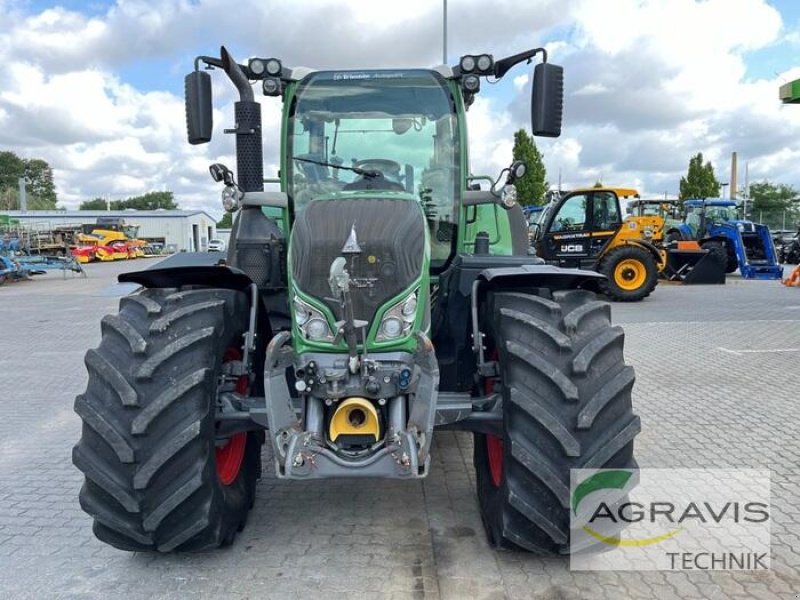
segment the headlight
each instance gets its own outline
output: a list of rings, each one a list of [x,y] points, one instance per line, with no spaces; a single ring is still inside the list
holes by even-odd
[[[396,317],[389,317],[382,320],[381,331],[386,339],[394,339],[400,337],[403,332],[403,322]]]
[[[266,61],[266,71],[269,75],[274,77],[280,75],[282,68],[281,62],[277,59],[273,58]]]
[[[477,66],[478,70],[484,72],[488,72],[492,68],[493,64],[493,60],[491,56],[485,54],[479,56],[477,60]]]
[[[375,340],[379,342],[384,341],[395,340],[409,335],[416,319],[416,312],[418,300],[418,290],[408,296],[402,301],[392,306],[385,312],[380,324]]]
[[[241,199],[242,195],[241,191],[234,185],[228,185],[223,188],[221,196],[222,204],[224,209],[229,212],[233,212],[239,208],[239,203]]]
[[[264,73],[266,68],[265,64],[263,60],[258,58],[254,58],[249,60],[248,68],[252,74],[256,77],[261,77]]]
[[[513,207],[517,202],[517,191],[516,187],[512,184],[508,184],[503,187],[501,194],[501,201],[504,207],[509,209]]]
[[[281,91],[281,84],[279,79],[271,77],[268,77],[263,80],[262,86],[263,92],[265,96],[275,96],[280,95]]]
[[[311,311],[308,305],[301,301],[296,297],[294,302],[295,316],[295,321],[297,325],[301,327],[307,323],[311,317]]]
[[[460,64],[460,68],[462,72],[468,72],[473,71],[476,65],[474,57],[469,55],[461,57]]]
[[[406,321],[413,321],[415,316],[417,304],[417,297],[415,292],[403,303],[401,310],[402,315]]]
[[[745,227],[743,223],[739,222],[741,223],[737,223],[737,227],[740,232],[744,232],[745,231]]]
[[[309,320],[303,329],[305,330],[309,339],[320,341],[330,337],[330,330],[326,321],[320,318],[314,318]]]
[[[327,320],[325,316],[321,312],[299,298],[295,295],[293,303],[294,315],[294,321],[304,336],[308,339],[315,341],[333,341],[334,338]]]

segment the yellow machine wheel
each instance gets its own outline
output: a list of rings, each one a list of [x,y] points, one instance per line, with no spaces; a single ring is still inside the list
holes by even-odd
[[[618,263],[614,271],[614,279],[617,286],[624,290],[629,291],[637,290],[645,283],[647,276],[647,269],[644,263],[636,259],[627,259]]]
[[[656,287],[658,280],[658,266],[653,255],[647,249],[631,244],[626,244],[610,250],[601,260],[597,267],[598,271],[607,277],[600,284],[601,291],[611,299],[619,301],[638,301],[648,296]]]

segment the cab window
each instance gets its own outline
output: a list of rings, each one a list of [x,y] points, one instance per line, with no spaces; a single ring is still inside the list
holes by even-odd
[[[611,192],[596,192],[593,197],[593,230],[601,230],[616,229],[619,225],[621,221],[618,206],[617,196]]]
[[[555,216],[551,228],[552,231],[584,231],[586,224],[586,216],[588,201],[588,196],[580,194],[568,198],[561,207]]]

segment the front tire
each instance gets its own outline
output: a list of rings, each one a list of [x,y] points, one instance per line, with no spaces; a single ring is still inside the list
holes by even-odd
[[[651,294],[658,282],[658,268],[652,255],[645,249],[631,245],[624,245],[611,250],[602,258],[597,270],[607,278],[599,283],[601,291],[612,300],[629,302],[642,300]]]
[[[101,540],[122,550],[195,551],[229,544],[244,525],[260,472],[260,447],[264,434],[242,433],[217,441],[215,419],[217,386],[224,363],[237,354],[247,327],[248,303],[243,293],[225,290],[198,289],[181,291],[151,290],[121,299],[119,314],[103,318],[101,345],[85,355],[89,378],[86,392],[75,399],[75,410],[83,421],[82,436],[73,451],[73,462],[86,476],[79,497],[82,508],[94,518],[94,533]]]
[[[720,269],[724,269],[727,273],[731,273],[729,262],[729,255],[726,248],[726,245],[718,241],[709,241],[702,244],[701,248],[709,251],[709,257],[718,263]],[[735,271],[736,267],[735,265],[733,269]]]
[[[499,377],[494,388],[501,393],[503,412],[503,439],[483,434],[474,434],[474,460],[480,512],[490,543],[498,547],[521,549],[547,555],[568,553],[570,538],[570,468],[636,468],[632,442],[640,430],[640,419],[632,413],[631,392],[634,381],[633,368],[624,364],[623,353],[624,335],[621,328],[611,326],[609,304],[596,300],[594,294],[581,290],[550,292],[542,289],[538,295],[516,292],[496,292],[489,298],[485,322],[490,330],[490,343],[499,360]]]

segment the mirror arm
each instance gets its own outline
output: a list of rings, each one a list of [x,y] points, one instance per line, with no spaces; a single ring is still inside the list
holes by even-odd
[[[533,49],[496,61],[494,69],[494,75],[496,79],[500,79],[513,67],[524,60],[528,60],[528,62],[537,54],[542,53],[542,62],[547,63],[547,50],[541,47]]]

